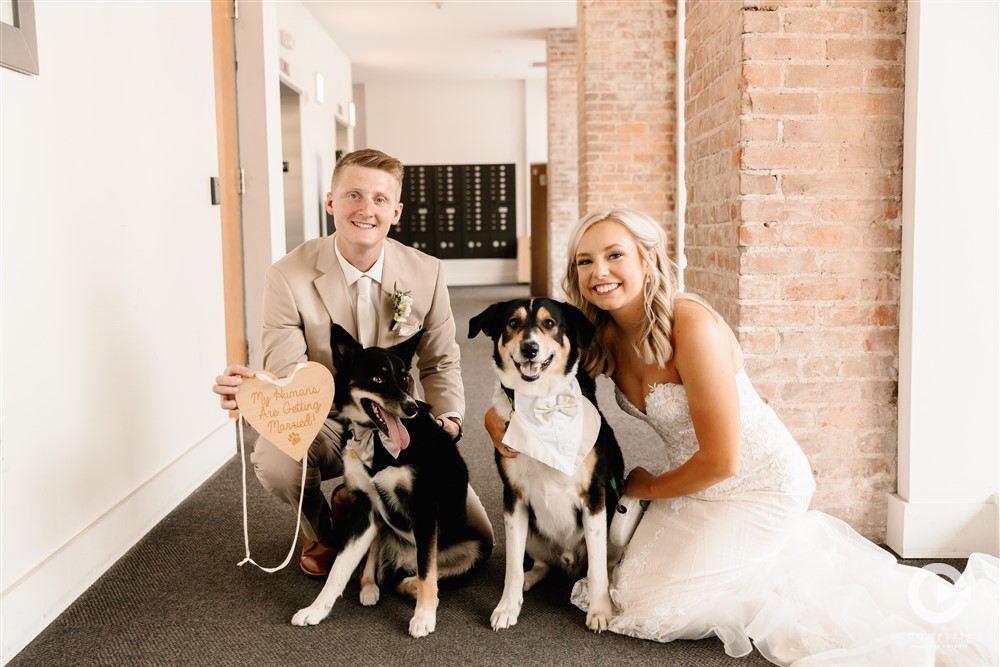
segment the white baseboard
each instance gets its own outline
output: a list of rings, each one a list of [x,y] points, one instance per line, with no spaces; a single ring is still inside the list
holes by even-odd
[[[890,494],[888,498],[887,545],[902,558],[966,558],[974,552],[998,555],[998,519],[997,506],[994,502],[974,503],[929,502],[911,502],[903,500],[898,494]]]
[[[513,284],[518,282],[517,259],[476,259],[474,260],[442,260],[446,282],[449,287],[506,284]]]
[[[52,555],[3,591],[0,600],[3,623],[1,664],[5,664],[15,656],[162,519],[234,455],[235,449],[235,433],[233,422],[229,420],[87,527]]]

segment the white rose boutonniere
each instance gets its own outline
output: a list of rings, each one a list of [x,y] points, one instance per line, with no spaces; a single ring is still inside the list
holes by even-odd
[[[401,291],[394,282],[392,291],[384,291],[392,306],[394,321],[390,329],[395,331],[402,336],[407,336],[411,335],[417,331],[419,327],[413,323],[408,321],[411,314],[413,301],[409,291]]]

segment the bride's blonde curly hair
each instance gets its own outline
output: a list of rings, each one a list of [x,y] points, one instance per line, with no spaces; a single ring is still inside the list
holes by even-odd
[[[576,254],[583,235],[592,226],[605,221],[617,222],[626,228],[642,251],[641,258],[650,269],[644,289],[645,320],[636,340],[630,341],[638,355],[645,363],[663,365],[673,356],[672,331],[674,311],[674,300],[677,293],[676,267],[666,254],[667,238],[663,227],[654,219],[640,212],[623,207],[590,213],[582,219],[571,233],[568,249],[567,265],[563,281],[563,288],[571,303],[581,309],[596,326],[597,332],[594,343],[583,357],[584,369],[593,376],[598,374],[611,375],[614,370],[614,360],[610,351],[615,342],[609,331],[610,315],[587,301],[579,288],[576,264]]]

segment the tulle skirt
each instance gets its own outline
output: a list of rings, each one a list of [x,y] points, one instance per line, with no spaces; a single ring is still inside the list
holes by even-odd
[[[730,656],[744,656],[756,647],[771,663],[804,667],[820,665],[997,665],[1000,582],[997,558],[974,553],[962,575],[941,564],[922,569],[899,565],[892,555],[860,536],[844,522],[817,511],[806,511],[810,497],[773,492],[734,494],[718,501],[688,497],[653,501],[611,578],[611,594],[616,613],[609,629],[618,633],[662,642],[718,636]],[[573,586],[572,603],[586,610],[588,595],[586,579]]]

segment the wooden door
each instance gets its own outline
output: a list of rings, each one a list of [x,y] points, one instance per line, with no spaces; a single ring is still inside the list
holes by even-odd
[[[550,279],[548,210],[547,164],[531,164],[530,194],[531,208],[530,214],[531,246],[531,271],[530,286],[531,294],[537,296],[545,296],[550,295]]]

